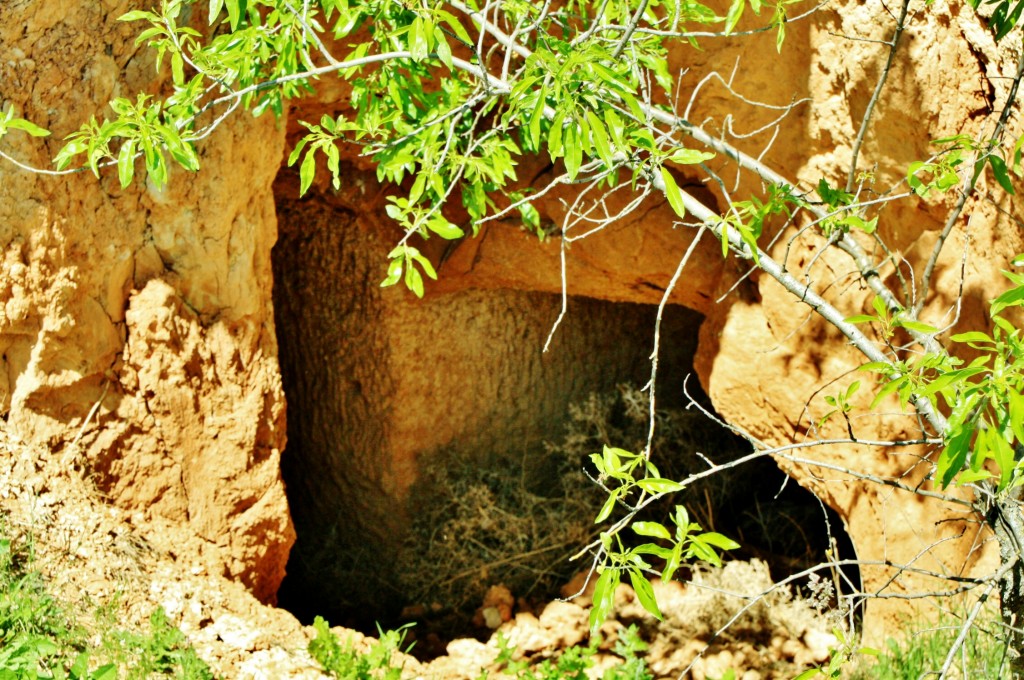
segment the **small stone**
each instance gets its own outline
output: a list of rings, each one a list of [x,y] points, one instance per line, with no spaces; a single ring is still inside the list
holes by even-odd
[[[217,618],[210,627],[213,631],[224,643],[233,648],[242,651],[254,651],[257,647],[257,641],[260,635],[259,631],[254,628],[241,618],[233,615],[224,615]]]
[[[560,646],[567,648],[580,644],[586,637],[589,624],[589,616],[586,610],[576,604],[571,602],[553,601],[546,606],[539,618],[540,624],[558,637]]]
[[[804,635],[803,640],[814,662],[819,663],[826,661],[830,656],[830,649],[834,649],[838,646],[839,642],[835,635],[818,630],[810,629]]]
[[[502,613],[495,607],[484,607],[481,611],[484,623],[487,628],[496,629],[504,622],[503,620]]]

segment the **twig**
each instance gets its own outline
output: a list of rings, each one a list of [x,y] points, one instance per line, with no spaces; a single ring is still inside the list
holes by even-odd
[[[892,38],[889,44],[889,49],[887,58],[867,106],[853,147],[851,162],[846,185],[846,191],[851,193],[855,180],[857,167],[860,150],[869,127],[874,109],[879,100],[888,78],[905,26],[910,0],[903,0]]]

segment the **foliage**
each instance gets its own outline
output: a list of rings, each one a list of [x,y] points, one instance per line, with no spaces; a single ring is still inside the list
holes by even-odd
[[[906,678],[919,678],[938,673],[945,663],[950,650],[963,627],[965,614],[941,613],[936,620],[906,627],[911,630],[903,640],[888,638],[885,649],[873,655],[872,660],[862,659],[850,675],[851,680],[902,680]],[[1005,644],[1000,635],[994,633],[999,627],[998,613],[990,608],[980,617],[976,625],[970,626],[965,640],[951,667],[951,677],[1001,679],[1010,677],[1005,658]]]
[[[662,615],[655,598],[653,587],[645,573],[653,568],[644,556],[654,556],[665,563],[659,576],[670,581],[684,559],[698,558],[719,566],[721,562],[717,551],[738,548],[740,544],[716,532],[701,532],[700,525],[690,521],[689,514],[682,505],[676,505],[671,518],[674,528],[671,532],[662,523],[649,521],[630,522],[630,529],[639,536],[666,542],[661,544],[649,542],[630,548],[625,546],[615,528],[600,535],[602,547],[608,559],[598,570],[600,575],[596,583],[590,617],[591,633],[595,633],[610,612],[614,602],[616,589],[625,573],[628,577],[639,601],[646,610],[660,620]],[[615,503],[623,502],[633,514],[651,493],[652,498],[682,490],[683,486],[654,475],[637,480],[633,475],[637,467],[627,462],[644,460],[641,456],[606,446],[602,455],[594,454],[595,462],[602,476],[609,476],[621,482],[611,493],[594,523],[599,523],[608,518]],[[634,487],[639,489],[635,505],[629,505],[625,497]],[[617,492],[626,488],[625,494]]]
[[[524,659],[514,660],[516,649],[503,637],[499,637],[500,652],[495,662],[504,675],[512,676],[517,680],[587,680],[590,676],[585,672],[594,665],[593,658],[598,651],[600,642],[599,636],[592,636],[589,646],[575,646],[563,651],[556,659],[545,659],[536,664]],[[614,654],[621,658],[623,662],[610,667],[601,676],[602,680],[653,680],[653,676],[648,669],[642,654],[648,649],[635,624],[619,631],[614,648]],[[484,673],[482,679],[489,675]]]
[[[845,669],[852,659],[859,655],[867,655],[872,656],[877,654],[876,650],[856,647],[855,640],[839,626],[832,631],[839,644],[835,647],[830,649],[830,657],[828,663],[823,666],[806,670],[798,675],[794,680],[808,680],[823,676],[830,679],[837,680],[845,676]]]
[[[189,680],[213,680],[213,675],[206,663],[200,659],[182,631],[171,625],[164,610],[160,606],[149,617],[149,631],[144,633],[114,632],[111,637],[119,652],[118,657],[125,659],[126,672],[124,677],[130,680],[149,678],[154,676],[167,675]]]
[[[109,622],[98,632],[104,643],[96,645],[84,627],[78,623],[71,604],[58,601],[49,591],[43,574],[34,569],[34,554],[32,540],[20,541],[10,537],[5,525],[0,521],[0,680],[132,680],[156,677],[174,677],[183,680],[214,680],[208,667],[196,654],[181,631],[171,626],[163,610],[158,608],[150,617],[150,631],[144,634],[114,629]]]
[[[295,7],[286,0],[211,1],[205,34],[194,27],[195,4],[189,0],[162,0],[157,11],[135,10],[120,18],[143,25],[137,41],[156,49],[158,66],[168,58],[174,93],[162,100],[145,94],[111,101],[114,118],[88,121],[68,138],[54,161],[60,171],[79,161],[96,173],[105,165],[116,165],[122,187],[134,179],[136,158],[141,157],[151,182],[160,187],[169,179],[168,156],[188,171],[199,169],[195,143],[209,134],[237,106],[281,114],[285,101],[310,88],[315,79],[332,74],[352,84],[351,112],[300,123],[308,130],[290,153],[288,165],[298,165],[302,194],[311,187],[321,158],[336,189],[341,182],[340,145],[355,145],[376,164],[378,179],[401,185],[407,176],[414,179],[406,195],[392,197],[388,212],[407,232],[392,254],[384,286],[403,282],[418,295],[423,294],[423,275],[434,278],[433,266],[406,242],[412,234],[457,239],[467,230],[454,222],[447,204],[457,197],[474,234],[483,221],[515,213],[542,237],[536,212],[515,182],[518,156],[542,153],[564,165],[567,179],[618,183],[620,167],[630,170],[632,185],[663,187],[675,212],[684,216],[686,208],[670,167],[705,163],[715,152],[684,148],[653,133],[648,124],[653,111],[649,83],[670,96],[675,82],[667,67],[665,41],[657,32],[681,33],[690,25],[735,29],[747,6],[760,15],[762,0],[734,0],[725,18],[695,0],[656,0],[636,8],[627,0],[570,2],[558,9],[513,1],[498,4],[499,19],[493,24],[516,26],[511,36],[491,28],[481,31],[475,4],[431,2],[420,3],[321,1]],[[770,5],[769,25],[783,37],[789,1]],[[494,46],[504,46],[507,55],[498,77],[482,68]],[[8,112],[5,127],[40,135],[45,132]],[[327,38],[352,49],[341,59],[334,58],[323,44]],[[734,226],[754,243],[746,222]]]
[[[1024,445],[1024,378],[1022,374],[1024,351],[1020,330],[1000,315],[1006,309],[1024,304],[1024,275],[1004,270],[1005,275],[1014,285],[991,302],[990,315],[994,326],[991,335],[978,331],[971,331],[950,336],[952,341],[971,348],[978,355],[968,364],[953,354],[926,353],[909,359],[865,364],[862,368],[892,377],[878,390],[872,408],[889,394],[896,394],[905,409],[915,398],[925,398],[935,407],[949,413],[944,447],[936,463],[936,477],[944,488],[955,480],[962,485],[997,477],[996,492],[1008,491],[1024,482],[1014,448]],[[857,316],[850,319],[854,322],[877,322],[886,337],[891,337],[894,327],[901,326],[920,332],[935,333],[936,329],[919,324],[891,320],[876,296],[875,308],[880,310],[878,317]],[[1024,256],[1017,256],[1014,264],[1024,264]],[[1000,472],[996,477],[990,470],[990,463]]]
[[[326,673],[341,680],[401,680],[403,664],[396,665],[395,654],[409,652],[409,647],[403,648],[407,627],[385,632],[381,631],[380,636],[366,651],[358,651],[351,637],[343,644],[338,637],[330,630],[330,626],[323,618],[318,616],[313,623],[317,636],[309,643],[308,651]]]

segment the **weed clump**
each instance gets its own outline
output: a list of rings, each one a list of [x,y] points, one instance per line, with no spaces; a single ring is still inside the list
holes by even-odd
[[[4,519],[0,515],[0,680],[54,680],[60,678],[75,680],[140,680],[153,677],[175,677],[184,680],[213,680],[214,676],[205,662],[200,659],[182,632],[171,624],[162,608],[157,608],[149,618],[150,630],[144,633],[118,629],[97,610],[92,631],[81,622],[90,616],[80,605],[60,601],[49,592],[45,576],[35,568],[35,553],[32,536],[12,536]]]

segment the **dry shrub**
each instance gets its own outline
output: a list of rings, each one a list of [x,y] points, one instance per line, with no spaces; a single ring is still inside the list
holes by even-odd
[[[815,629],[827,634],[830,622],[807,600],[796,597],[788,586],[773,588],[773,580],[768,565],[760,560],[726,562],[721,569],[703,566],[694,569],[688,586],[680,597],[661,605],[668,625],[687,632],[691,637],[706,639],[730,623],[725,635],[734,639],[770,635],[780,629],[795,639],[800,639],[808,629]]]
[[[622,386],[614,394],[594,395],[571,407],[565,433],[560,442],[548,442],[520,456],[501,454],[478,455],[443,448],[422,462],[422,475],[411,491],[409,503],[410,531],[397,565],[399,583],[409,601],[468,620],[491,584],[503,583],[518,597],[550,597],[584,565],[566,559],[597,535],[593,520],[606,497],[584,472],[591,468],[588,456],[607,444],[639,451],[647,444],[648,402],[644,393]],[[816,557],[815,550],[793,527],[807,526],[821,510],[808,494],[802,507],[773,499],[785,477],[769,459],[714,476],[685,490],[645,518],[663,519],[674,503],[683,503],[705,528],[728,534],[749,548],[743,556],[777,555],[783,570]],[[750,452],[749,445],[734,437],[699,412],[673,409],[658,412],[653,456],[664,476],[679,479],[708,467],[698,452],[720,464]],[[779,481],[772,487],[764,482],[773,476]]]
[[[593,529],[592,520],[601,504],[600,494],[577,469],[557,465],[551,477],[539,478],[529,466],[530,457],[518,460],[508,456],[493,456],[484,461],[442,451],[437,452],[411,493],[410,503],[411,531],[399,561],[399,579],[411,601],[436,609],[436,605],[468,616],[479,605],[489,585],[505,583],[518,597],[555,590],[572,572],[565,557],[587,541]]]

